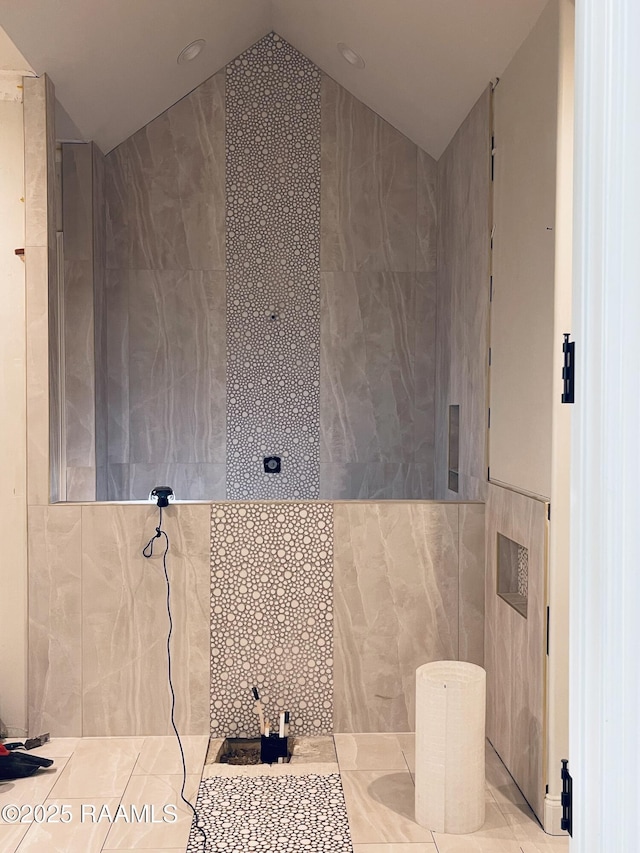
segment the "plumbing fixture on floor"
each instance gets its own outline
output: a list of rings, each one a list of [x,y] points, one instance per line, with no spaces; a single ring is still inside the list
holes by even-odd
[[[284,763],[290,760],[290,754],[288,748],[288,740],[290,716],[289,711],[280,711],[278,731],[271,731],[270,721],[264,717],[264,705],[261,701],[257,687],[253,686],[251,691],[255,700],[254,708],[259,718],[260,732],[260,759],[262,763]]]

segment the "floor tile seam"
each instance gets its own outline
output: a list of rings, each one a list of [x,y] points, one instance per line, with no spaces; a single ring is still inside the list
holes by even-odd
[[[140,759],[146,738],[144,738],[140,747],[137,755],[126,783],[118,800],[118,804],[117,809],[121,806],[128,787],[131,781],[135,767]],[[117,824],[113,823],[109,828],[102,845],[100,849],[104,850],[109,837],[112,831]]]
[[[403,766],[395,766],[355,767],[357,768],[349,767],[340,770],[342,772],[369,772],[394,773],[407,772],[411,773],[409,766],[405,758]]]
[[[87,796],[77,797],[68,797],[62,798],[50,796],[44,799],[44,805],[53,800],[60,799],[64,799],[65,803],[69,803],[78,802],[80,805],[85,804],[89,800],[95,800],[116,799],[116,797],[91,797]],[[46,824],[38,822],[32,821],[29,825],[26,831],[15,850],[15,853],[20,853],[28,848],[22,847],[23,843],[27,841],[27,837],[35,826],[36,829]],[[111,825],[105,837],[105,842],[111,830]],[[122,797],[118,798],[118,808],[121,803]],[[100,853],[104,850],[104,843],[100,848]]]

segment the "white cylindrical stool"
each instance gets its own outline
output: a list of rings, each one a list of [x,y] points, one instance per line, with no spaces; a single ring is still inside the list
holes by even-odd
[[[420,666],[416,672],[416,737],[415,818],[420,825],[437,832],[458,834],[474,832],[485,823],[485,723],[486,673],[483,668],[470,663],[454,661],[439,661]]]

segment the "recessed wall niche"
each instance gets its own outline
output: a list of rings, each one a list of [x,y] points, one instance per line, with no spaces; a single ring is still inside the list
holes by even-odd
[[[528,579],[528,549],[524,546],[499,533],[497,533],[497,594],[520,614],[526,618],[527,614]]]

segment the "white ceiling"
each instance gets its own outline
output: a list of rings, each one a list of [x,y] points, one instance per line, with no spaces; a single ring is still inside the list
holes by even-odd
[[[501,74],[541,13],[547,0],[1,0],[0,23],[15,45],[38,74],[47,72],[53,80],[59,100],[85,139],[94,139],[106,153],[273,28],[341,84],[437,159],[490,79]],[[183,46],[200,37],[208,41],[204,52],[190,64],[178,65],[175,60]],[[367,66],[360,71],[347,64],[337,52],[336,43],[343,41],[364,57]],[[0,30],[0,69],[9,61]]]

